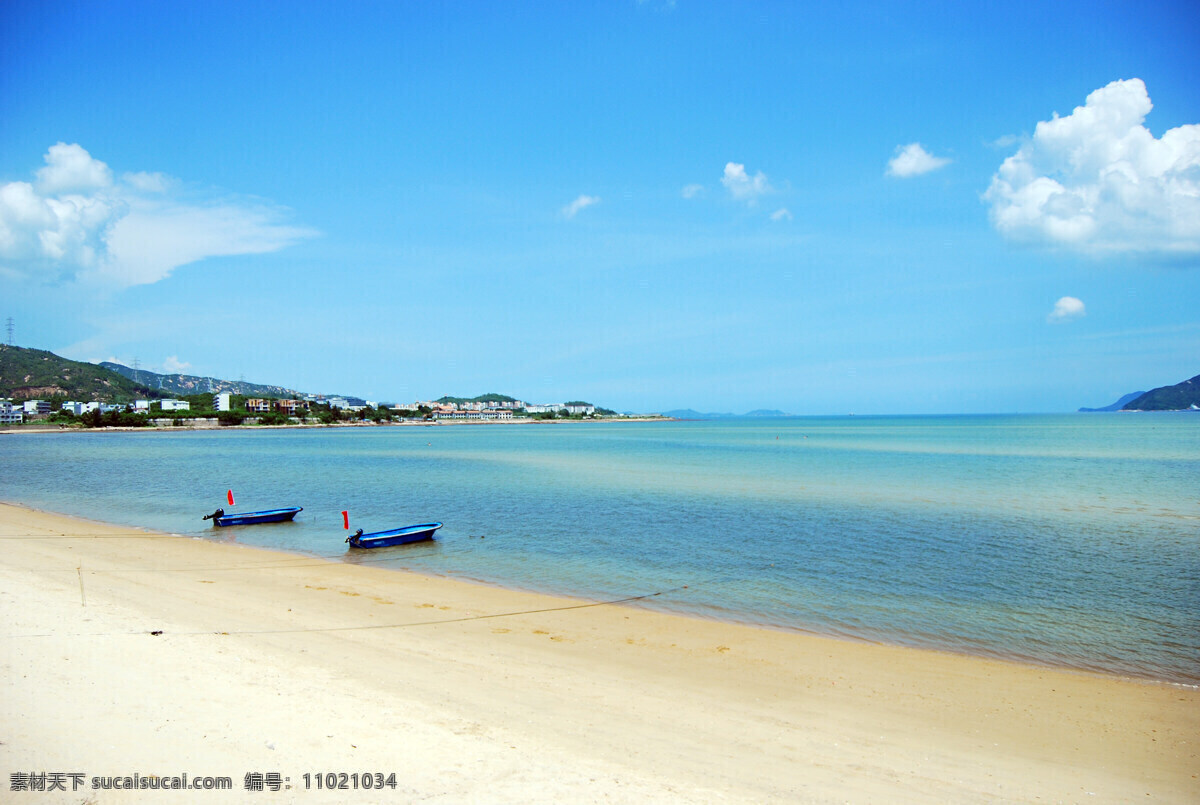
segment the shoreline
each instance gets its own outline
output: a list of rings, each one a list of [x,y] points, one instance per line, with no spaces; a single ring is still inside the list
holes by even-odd
[[[852,633],[830,632],[795,625],[776,623],[751,616],[737,617],[732,612],[716,613],[703,606],[655,606],[648,602],[647,610],[667,616],[772,632],[793,636],[912,651],[1012,665],[1018,667],[1120,680],[1138,684],[1161,685],[1200,692],[1198,677],[1169,678],[1122,668],[1089,667],[1032,656],[980,649],[975,651],[961,650],[931,642],[907,641],[895,635],[873,637]],[[0,507],[9,506],[26,511],[93,524],[99,527],[132,529],[163,537],[200,540],[214,544],[224,544],[276,553],[287,557],[371,567],[385,573],[394,573],[444,581],[451,584],[465,584],[517,594],[539,595],[571,602],[593,605],[641,601],[689,588],[688,584],[676,589],[645,593],[607,602],[578,597],[569,592],[546,590],[471,576],[442,574],[401,567],[375,565],[371,558],[361,562],[344,562],[332,555],[261,546],[229,540],[216,541],[200,533],[161,531],[141,524],[106,521],[0,498]]]
[[[378,422],[296,423],[269,425],[193,425],[165,426],[149,425],[144,427],[112,426],[89,428],[78,426],[55,426],[28,424],[0,426],[0,436],[7,434],[94,433],[115,432],[149,432],[166,433],[183,431],[234,432],[269,430],[381,427],[415,427],[521,425],[550,425],[689,421],[665,417],[648,415],[640,416],[567,420],[538,420],[525,418],[510,420],[453,420]]]
[[[335,802],[348,796],[302,788],[305,771],[395,771],[402,783],[381,800],[698,802],[1079,800],[1183,802],[1200,798],[1200,693],[1193,688],[925,650],[858,642],[496,588],[484,584],[116,526],[5,504],[0,505],[0,598],[9,614],[1,657],[8,681],[0,706],[0,755],[9,771],[84,771],[90,776],[173,769],[233,777],[233,792],[205,792],[204,801]],[[246,793],[241,776],[252,771],[279,772],[291,777],[291,791]],[[92,802],[144,802],[135,792],[107,792]],[[84,791],[72,796],[37,795],[38,802],[81,802]],[[85,738],[81,724],[102,724],[100,741]]]

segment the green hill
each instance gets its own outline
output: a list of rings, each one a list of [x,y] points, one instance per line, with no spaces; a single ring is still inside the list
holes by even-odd
[[[159,374],[145,370],[136,370],[119,363],[109,362],[101,362],[100,366],[124,377],[159,391],[166,395],[192,395],[204,393],[229,393],[251,397],[282,398],[294,398],[302,395],[295,390],[277,386],[178,374],[170,375]]]
[[[1178,410],[1186,410],[1193,406],[1200,407],[1200,374],[1190,379],[1172,386],[1161,387],[1145,393],[1125,405],[1123,410],[1153,411]]]
[[[495,393],[488,393],[472,398],[445,396],[435,401],[440,404],[448,404],[479,403],[488,402],[492,403],[513,402],[518,401],[514,398],[506,395]]]
[[[81,401],[101,401],[115,403],[127,403],[137,398],[162,397],[166,395],[94,364],[69,360],[47,351],[0,344],[0,396],[19,400],[59,398]]]

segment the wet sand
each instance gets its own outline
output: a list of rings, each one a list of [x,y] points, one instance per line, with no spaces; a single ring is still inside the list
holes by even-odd
[[[656,613],[628,605],[601,605],[198,539],[158,534],[0,505],[0,607],[4,613],[0,655],[0,762],[6,801],[51,802],[848,802],[1200,802],[1200,690],[934,652],[842,641]],[[175,775],[231,777],[231,791],[92,790],[92,777]],[[327,791],[311,776],[330,772],[394,774],[395,788]],[[65,774],[65,792],[12,792],[13,774]],[[248,791],[246,774],[279,774],[280,791]]]

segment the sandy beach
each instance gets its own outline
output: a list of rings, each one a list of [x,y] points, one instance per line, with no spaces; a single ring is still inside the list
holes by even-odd
[[[0,505],[0,604],[4,613],[0,710],[0,759],[6,803],[213,802],[1200,802],[1200,690],[932,652],[835,640],[654,613],[628,603],[599,605],[223,543],[154,533]],[[206,776],[231,778],[228,791],[92,790],[93,779],[184,775],[191,782]],[[394,788],[352,788],[364,773],[394,775]],[[329,773],[347,773],[347,790],[324,788]],[[14,791],[39,779],[59,791]]]

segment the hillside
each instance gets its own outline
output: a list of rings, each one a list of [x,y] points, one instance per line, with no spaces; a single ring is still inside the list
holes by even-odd
[[[440,404],[453,404],[460,405],[466,403],[507,403],[517,402],[516,398],[501,394],[495,393],[488,393],[476,397],[470,398],[450,396],[444,396],[435,401]]]
[[[1115,402],[1107,406],[1099,408],[1092,408],[1082,407],[1078,409],[1078,412],[1085,412],[1089,413],[1102,412],[1113,412],[1122,410],[1125,405],[1135,400],[1145,394],[1145,391],[1136,391],[1125,395]]]
[[[1190,379],[1172,386],[1161,387],[1145,393],[1125,405],[1122,410],[1145,411],[1185,410],[1195,406],[1200,408],[1200,374]]]
[[[111,362],[102,362],[99,366],[168,395],[190,395],[204,393],[220,393],[225,392],[252,397],[294,398],[300,395],[297,391],[283,387],[178,374],[170,375],[159,374],[145,370],[135,370],[122,364]]]
[[[9,397],[15,400],[42,399],[58,396],[77,401],[102,401],[127,404],[136,398],[165,396],[148,387],[94,364],[69,360],[47,351],[0,344],[0,397]]]

